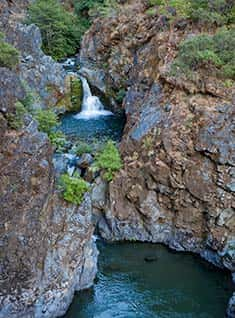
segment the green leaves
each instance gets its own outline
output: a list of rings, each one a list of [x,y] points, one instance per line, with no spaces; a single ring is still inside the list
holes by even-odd
[[[20,102],[19,101],[15,103],[15,112],[13,113],[8,113],[7,116],[8,126],[13,129],[17,130],[21,129],[24,123],[23,122],[24,116],[27,112],[24,106],[24,105]]]
[[[4,41],[4,34],[0,32],[0,67],[6,67],[12,69],[14,69],[19,62],[19,51],[11,45]]]
[[[231,79],[235,80],[235,49],[235,29],[232,28],[227,30],[228,29],[221,30],[214,35],[202,34],[191,38],[186,40],[181,43],[178,55],[175,61],[172,65],[172,75],[176,75],[176,73],[185,73],[185,75],[190,74],[190,72],[197,71],[200,69],[204,69],[209,66],[213,68],[217,76],[227,79]]]
[[[63,152],[65,149],[67,142],[67,141],[66,137],[64,133],[60,131],[54,131],[49,134],[49,138],[53,146],[55,146],[57,152]]]
[[[101,151],[96,154],[94,163],[92,167],[93,171],[103,170],[104,172],[103,176],[105,180],[110,181],[112,181],[115,172],[120,170],[122,167],[122,163],[120,155],[118,150],[115,145],[116,144],[112,141],[108,141],[105,145],[102,151]]]
[[[83,31],[79,26],[76,16],[66,11],[62,5],[56,0],[38,0],[30,5],[28,12],[29,16],[27,22],[36,24],[40,28],[42,36],[43,42],[43,49],[46,54],[50,55],[57,60],[62,58],[66,56],[75,54],[80,42]]]
[[[230,24],[234,23],[235,17],[235,7],[233,1],[223,0],[215,0],[211,1],[205,0],[149,0],[149,4],[152,8],[148,9],[147,12],[149,14],[153,14],[158,13],[166,15],[170,20],[174,20],[178,18],[189,18],[195,22],[209,26],[214,25],[221,26],[225,24]],[[157,10],[154,10],[154,6],[157,6]],[[172,8],[176,11],[169,10],[169,8]]]
[[[81,177],[75,176],[71,177],[67,174],[65,174],[61,176],[60,180],[60,184],[63,191],[63,196],[66,201],[79,205],[80,205],[83,199],[84,194],[89,190],[89,186],[87,182],[84,181]]]
[[[47,133],[49,135],[58,124],[58,116],[51,110],[38,110],[35,116],[35,117],[38,122],[38,129],[43,132]]]

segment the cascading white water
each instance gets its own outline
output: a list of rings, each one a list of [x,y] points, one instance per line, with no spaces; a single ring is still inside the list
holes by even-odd
[[[104,105],[101,102],[97,96],[93,96],[91,92],[91,90],[87,81],[85,77],[80,77],[82,82],[83,89],[83,93],[82,110],[81,112],[74,116],[77,119],[88,119],[96,117],[103,116],[112,115],[113,113],[104,109]]]

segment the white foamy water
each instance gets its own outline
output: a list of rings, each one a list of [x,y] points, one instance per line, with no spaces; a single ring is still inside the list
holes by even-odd
[[[101,116],[104,116],[113,115],[113,113],[104,109],[104,105],[101,102],[97,96],[93,96],[91,92],[91,90],[87,81],[84,77],[81,77],[81,79],[83,87],[83,92],[82,111],[73,117],[77,119],[89,119]]]

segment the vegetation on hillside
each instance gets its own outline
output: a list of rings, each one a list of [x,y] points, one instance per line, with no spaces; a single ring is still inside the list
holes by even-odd
[[[67,142],[66,137],[61,131],[57,130],[56,129],[59,123],[59,119],[57,115],[51,110],[38,110],[34,115],[34,116],[38,123],[38,129],[43,132],[47,134],[51,142],[59,152],[63,151],[65,146]]]
[[[101,151],[96,154],[94,163],[92,168],[95,172],[100,170],[104,172],[103,175],[104,179],[108,181],[112,181],[113,178],[116,171],[119,171],[122,167],[122,162],[119,151],[118,150],[114,142],[110,140],[106,143]]]
[[[43,132],[47,133],[48,135],[54,131],[54,129],[58,124],[58,116],[51,110],[38,110],[36,113],[36,119],[38,122],[38,129]]]
[[[19,62],[19,51],[11,45],[4,40],[4,35],[1,31],[0,33],[0,67],[6,67],[12,69],[16,67],[16,66]]]
[[[116,0],[84,0],[78,1],[74,0],[73,4],[74,6],[74,12],[67,11],[65,7],[57,0],[37,0],[29,6],[27,22],[29,24],[33,23],[39,27],[41,31],[43,43],[42,49],[47,54],[58,60],[66,56],[74,55],[78,50],[82,36],[90,26],[92,17],[99,15],[107,15],[118,6]]]
[[[60,185],[62,189],[63,193],[63,198],[67,201],[75,204],[80,205],[83,199],[84,194],[89,190],[89,186],[88,183],[79,176],[72,176],[72,177],[67,174],[65,174],[61,176],[60,181]]]
[[[88,18],[89,23],[93,17],[101,16],[105,17],[116,13],[118,6],[117,0],[82,0],[78,2],[78,1],[74,0],[74,5],[76,14],[80,17],[84,17]]]
[[[214,25],[221,26],[227,24],[231,24],[235,22],[235,10],[234,1],[228,0],[210,0],[212,1],[204,0],[149,0],[149,5],[150,7],[147,12],[150,14],[160,13],[166,15],[169,19],[174,20],[178,18],[188,18],[195,22],[202,24],[206,24],[207,26]]]
[[[235,80],[235,28],[218,31],[215,35],[201,34],[187,39],[180,44],[178,55],[172,66],[172,70],[173,76],[180,72],[186,73],[184,74],[190,77],[192,74],[192,72],[203,70],[208,70],[211,74],[222,78]]]
[[[15,109],[14,113],[9,113],[7,114],[7,118],[8,126],[12,129],[18,130],[21,129],[24,123],[24,116],[27,112],[27,111],[24,106],[21,102],[17,101],[15,104]]]
[[[73,14],[65,10],[63,6],[56,0],[37,0],[29,6],[27,23],[34,23],[40,28],[42,35],[43,44],[42,48],[46,54],[50,55],[57,60],[67,56],[75,54],[79,46],[82,34],[84,33],[84,29],[82,24],[80,24],[78,18]]]

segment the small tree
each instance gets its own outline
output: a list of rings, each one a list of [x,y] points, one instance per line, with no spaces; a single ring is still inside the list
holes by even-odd
[[[51,134],[53,130],[58,124],[58,117],[53,111],[49,110],[38,110],[35,115],[36,119],[38,122],[38,126],[39,130],[48,134],[49,135]]]
[[[94,164],[93,164],[92,168],[94,171],[103,170],[104,172],[104,179],[111,182],[114,176],[114,173],[122,168],[122,161],[118,150],[113,141],[108,141],[105,145],[102,151],[98,152],[95,158]]]
[[[12,69],[19,63],[19,51],[11,45],[4,41],[4,34],[0,32],[0,67],[6,67]]]
[[[80,205],[83,199],[84,194],[89,190],[89,186],[87,182],[84,181],[81,177],[77,176],[70,177],[68,174],[65,174],[61,176],[60,182],[63,192],[63,196],[66,201],[79,205]]]

